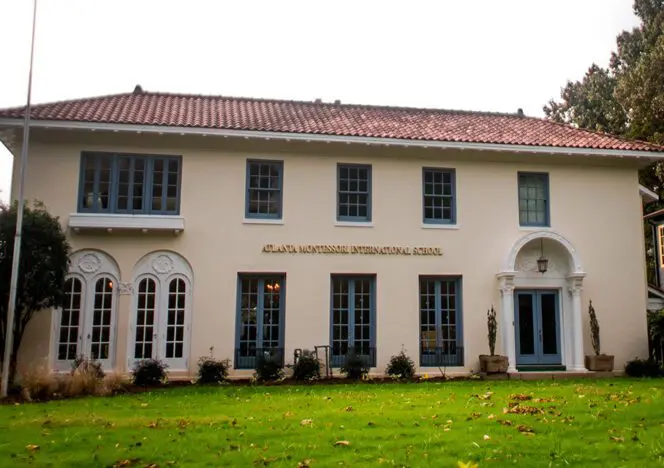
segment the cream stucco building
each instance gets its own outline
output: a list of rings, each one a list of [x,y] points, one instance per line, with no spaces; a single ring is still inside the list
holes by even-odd
[[[404,348],[422,372],[456,374],[478,370],[478,355],[488,353],[486,312],[493,305],[499,318],[498,352],[509,357],[510,372],[538,369],[584,372],[584,355],[591,352],[587,307],[591,299],[600,321],[603,352],[614,355],[618,372],[629,359],[646,355],[646,287],[642,214],[637,169],[664,157],[663,149],[514,114],[497,114],[197,96],[150,93],[137,88],[134,93],[35,106],[33,112],[25,192],[28,199],[38,199],[59,216],[74,248],[64,308],[39,313],[30,325],[21,347],[19,367],[43,362],[57,370],[68,370],[72,359],[81,354],[101,359],[106,369],[125,373],[135,361],[149,356],[165,360],[174,376],[193,375],[198,357],[210,354],[233,361],[233,376],[250,376],[258,354],[269,352],[291,363],[295,349],[330,345],[331,367],[338,368],[350,351],[364,356],[375,373],[382,373],[390,357]],[[22,109],[0,110],[2,142],[18,157],[22,143]],[[540,256],[549,260],[545,273],[537,271]]]

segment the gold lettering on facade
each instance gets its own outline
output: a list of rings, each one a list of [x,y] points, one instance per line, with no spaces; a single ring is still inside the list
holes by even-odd
[[[442,256],[443,254],[441,247],[401,246],[388,246],[354,245],[319,244],[265,244],[262,249],[263,253],[313,254],[372,255],[409,256]]]

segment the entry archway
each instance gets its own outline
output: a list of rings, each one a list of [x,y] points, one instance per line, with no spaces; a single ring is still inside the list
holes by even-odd
[[[567,371],[585,372],[584,361],[581,291],[585,274],[579,253],[570,241],[562,234],[549,230],[541,230],[528,233],[513,243],[506,256],[503,268],[497,275],[501,299],[501,319],[503,352],[508,356],[509,364],[508,372],[517,372],[517,365],[540,364],[554,364],[564,366]],[[543,251],[549,262],[549,268],[544,274],[537,270],[537,260]],[[520,307],[525,313],[519,316]]]

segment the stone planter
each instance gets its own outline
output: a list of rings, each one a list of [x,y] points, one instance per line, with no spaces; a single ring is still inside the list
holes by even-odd
[[[593,371],[604,371],[602,372],[612,371],[614,367],[614,356],[610,355],[603,355],[589,355],[585,356],[585,366],[588,370]]]
[[[480,371],[488,374],[495,373],[506,373],[508,368],[508,359],[506,356],[494,355],[479,355],[480,365]]]

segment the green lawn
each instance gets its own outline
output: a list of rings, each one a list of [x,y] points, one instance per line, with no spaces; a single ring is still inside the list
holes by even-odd
[[[159,466],[290,466],[408,466],[457,467],[457,461],[478,463],[479,467],[517,465],[524,467],[545,466],[664,466],[664,380],[605,379],[597,381],[496,382],[478,381],[402,384],[374,384],[250,387],[186,387],[108,398],[89,398],[45,403],[0,406],[0,466]]]

